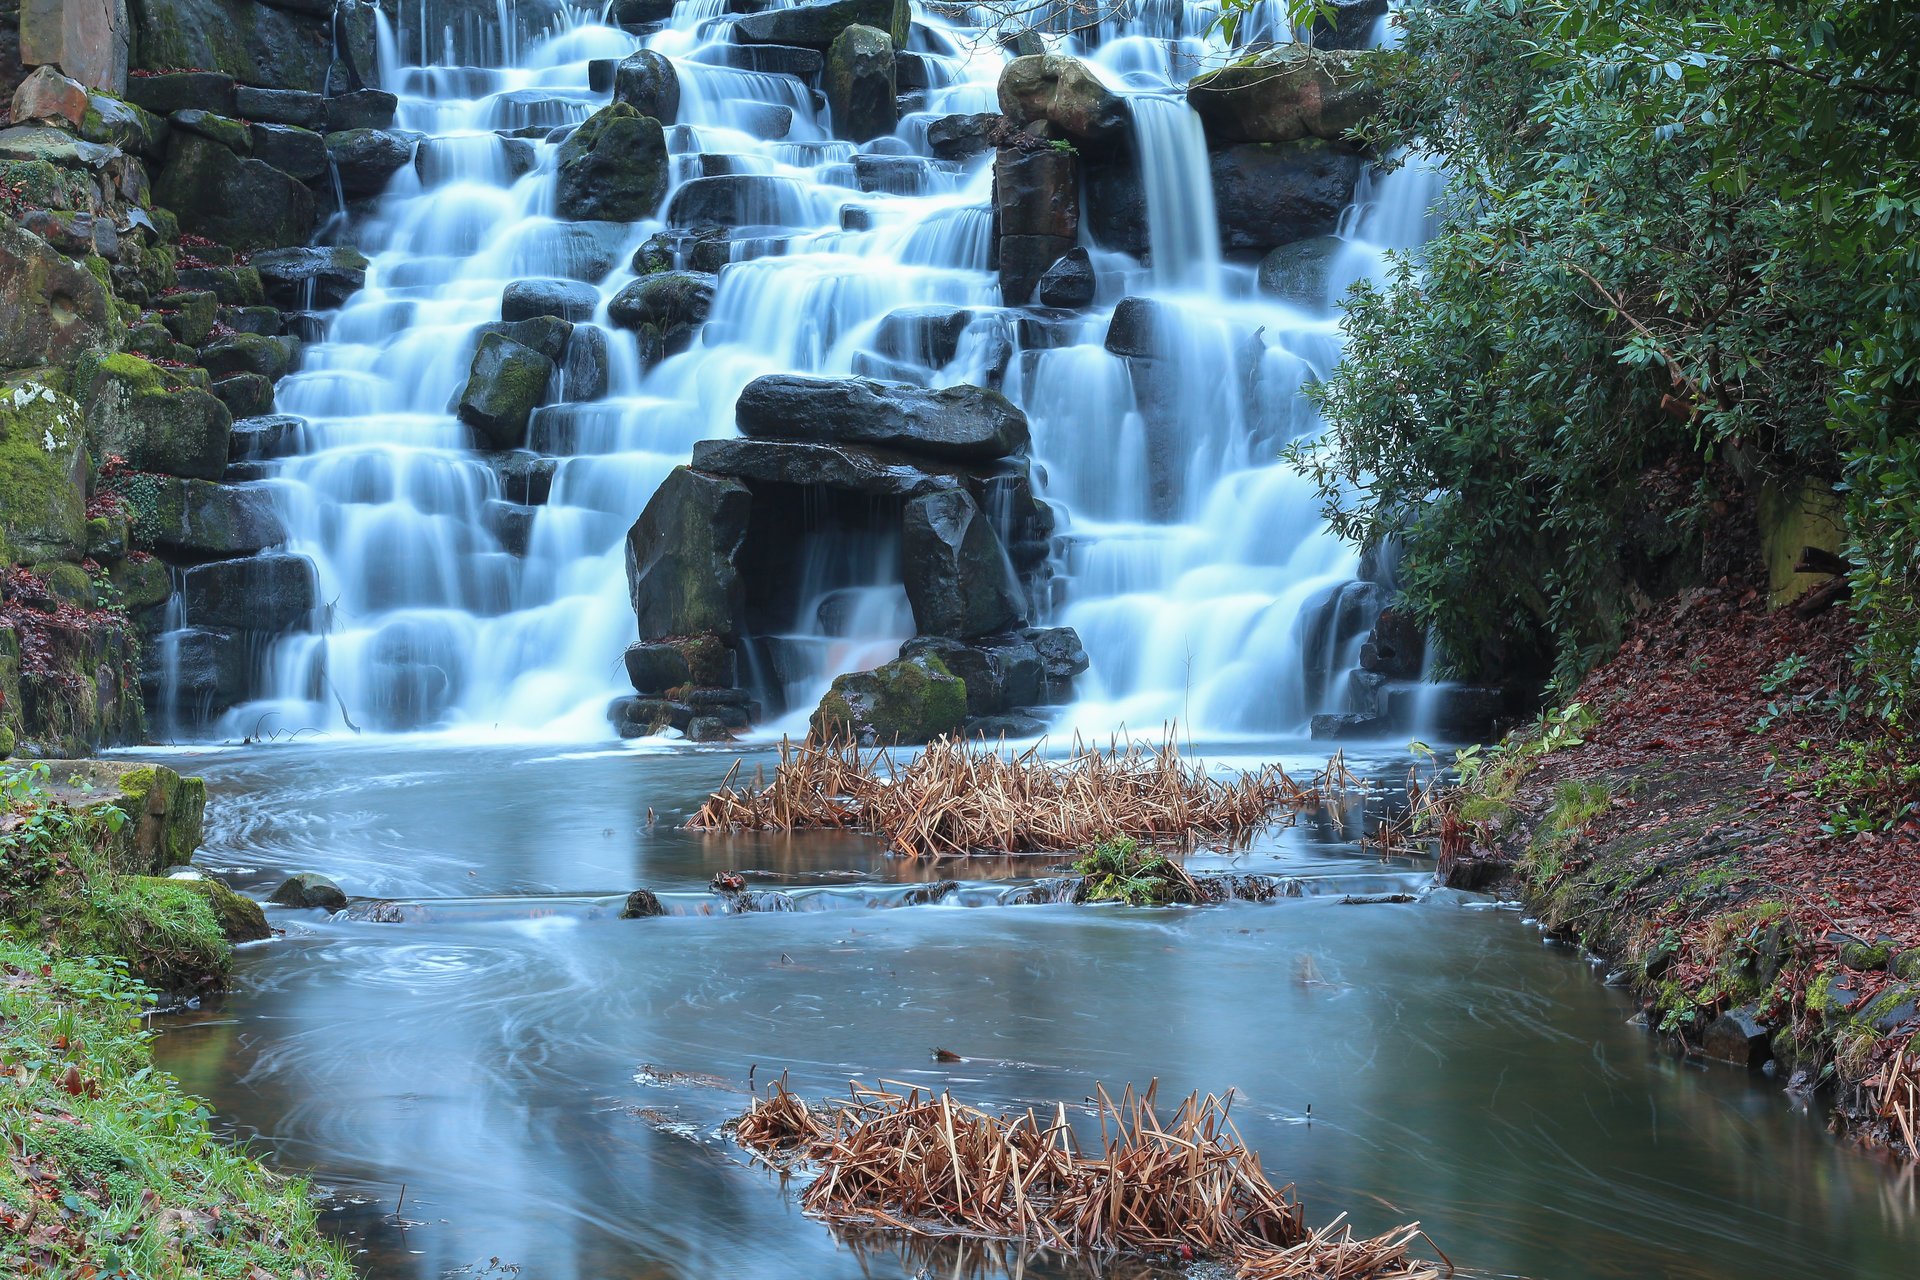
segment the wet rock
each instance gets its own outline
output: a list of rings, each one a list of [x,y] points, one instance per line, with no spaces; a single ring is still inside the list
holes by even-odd
[[[664,126],[677,123],[681,92],[677,73],[668,57],[651,50],[643,49],[620,61],[615,70],[613,89],[614,101],[631,106],[642,115],[657,120]]]
[[[11,99],[12,120],[16,123],[35,121],[58,121],[65,127],[78,131],[85,118],[89,105],[89,97],[85,86],[51,66],[40,66],[19,83]]]
[[[287,535],[267,489],[208,482],[202,479],[155,476],[148,484],[149,495],[143,497],[134,536],[143,549],[161,550],[187,558],[216,559],[252,555],[284,541]]]
[[[1025,450],[1029,437],[1025,414],[998,392],[966,384],[933,391],[907,383],[875,381],[861,378],[827,379],[790,375],[769,375],[750,382],[736,403],[736,424],[748,438],[877,446],[958,461],[983,461]]]
[[[250,264],[258,272],[268,299],[284,309],[295,310],[336,308],[364,286],[369,261],[359,250],[346,246],[327,247],[293,247],[252,254]]]
[[[182,229],[240,249],[258,249],[300,244],[308,238],[314,225],[315,204],[312,192],[295,178],[258,159],[243,159],[218,143],[195,134],[182,134],[171,140],[168,160],[153,188],[153,201],[177,214]]]
[[[0,369],[70,364],[82,351],[105,344],[109,326],[108,293],[92,272],[17,225],[0,222]]]
[[[327,100],[320,94],[305,91],[238,86],[233,89],[233,115],[255,123],[290,126],[316,133],[325,132],[328,127]],[[389,127],[391,117],[386,124],[372,127]]]
[[[583,324],[575,327],[560,366],[561,382],[555,397],[564,402],[582,402],[603,399],[608,392],[610,379],[608,334],[597,326]]]
[[[799,225],[810,220],[811,204],[806,193],[791,179],[767,175],[728,175],[692,179],[678,188],[669,204],[666,221],[675,228],[709,226],[730,227]]]
[[[732,28],[736,40],[742,43],[796,46],[826,51],[846,28],[857,24],[887,32],[895,49],[907,46],[911,25],[911,7],[907,0],[820,0],[742,17]]]
[[[393,175],[413,162],[413,145],[408,139],[393,133],[371,128],[361,128],[328,133],[323,141],[344,193],[350,197],[376,195],[384,191]]]
[[[1320,51],[1365,49],[1378,20],[1389,12],[1389,0],[1323,0],[1322,11],[1315,16],[1312,25],[1313,46]]]
[[[897,308],[883,317],[876,331],[873,345],[876,351],[893,359],[906,361],[931,369],[940,369],[955,358],[962,337],[975,318],[971,309],[935,304],[923,304]]]
[[[230,115],[238,114],[235,82],[232,76],[217,72],[176,72],[132,78],[128,81],[125,94],[127,100],[156,115],[165,117],[180,109],[198,108]]]
[[[656,491],[626,537],[626,570],[630,597],[642,640],[708,634],[731,640],[741,633],[745,602],[737,561],[746,533],[752,503],[751,492],[737,480],[702,474],[683,466],[675,469]]]
[[[275,381],[285,376],[291,370],[297,345],[294,339],[241,333],[221,340],[203,349],[200,354],[200,362],[214,378],[222,378],[235,373],[254,373]]]
[[[220,0],[170,0],[160,3],[143,1],[126,5],[133,26],[130,65],[158,70],[179,67],[216,69],[248,84],[316,91],[323,90],[335,52],[328,25],[309,13],[285,13],[282,8]],[[372,68],[371,27],[353,6],[342,6],[339,19],[344,40],[356,47],[360,66]],[[139,76],[129,80],[129,90],[141,82]]]
[[[1037,286],[1040,299],[1043,306],[1072,309],[1088,307],[1093,302],[1097,288],[1097,279],[1086,248],[1076,246],[1055,261],[1040,278]]]
[[[238,373],[213,382],[212,393],[227,409],[233,418],[255,417],[271,414],[275,406],[274,384],[271,380],[261,375],[249,373]]]
[[[165,693],[164,682],[171,679],[177,715],[190,722],[207,720],[250,696],[258,654],[246,635],[193,626],[167,634],[164,640],[143,649],[142,690],[150,706]]]
[[[1350,203],[1363,164],[1358,154],[1344,146],[1311,140],[1284,144],[1241,144],[1210,153],[1209,160],[1223,249],[1265,251],[1280,245],[1333,232],[1342,210]]]
[[[181,589],[187,617],[192,625],[222,629],[281,632],[305,625],[319,603],[317,576],[312,562],[305,555],[271,552],[247,558],[214,562],[187,568],[181,576]]]
[[[617,102],[601,110],[573,131],[560,146],[556,184],[556,210],[561,219],[630,222],[653,217],[668,188],[668,159],[665,135],[659,120],[644,115],[631,106]]]
[[[542,401],[555,364],[546,355],[495,332],[482,336],[471,365],[469,379],[458,400],[457,416],[474,430],[481,448],[504,449],[516,448],[523,442],[531,413]]]
[[[707,64],[774,75],[788,75],[810,83],[825,67],[824,53],[818,49],[762,43],[746,44],[715,44],[707,45],[688,56],[690,60]]]
[[[1163,334],[1168,323],[1162,311],[1163,304],[1148,298],[1129,296],[1121,300],[1110,319],[1104,345],[1110,353],[1124,357],[1153,357],[1161,354],[1165,344]]]
[[[1057,150],[1028,152],[1004,147],[996,155],[994,170],[997,221],[1000,233],[998,266],[1003,297],[1012,306],[1032,299],[1041,277],[1056,260],[1074,247],[1078,239],[1080,198],[1077,167],[1074,156]]]
[[[481,524],[495,539],[508,555],[524,557],[528,552],[537,509],[532,506],[491,499],[483,503],[481,513]]]
[[[508,501],[533,505],[543,505],[549,500],[553,478],[557,468],[557,459],[524,452],[514,452],[486,459],[499,480],[502,496]]]
[[[968,492],[953,489],[914,499],[905,506],[902,522],[903,580],[919,634],[966,638],[1008,631],[1024,622],[1025,604],[1014,572],[998,536]]]
[[[496,334],[537,352],[556,364],[562,359],[569,344],[574,327],[570,322],[549,315],[539,315],[510,323],[505,321],[489,322],[476,328],[476,342],[488,334]]]
[[[627,896],[619,918],[630,919],[663,916],[667,914],[666,910],[654,893],[644,889],[637,889]]]
[[[902,645],[899,655],[905,659],[926,653],[940,659],[944,667],[966,683],[968,714],[977,718],[1013,712],[1016,707],[1036,705],[1042,701],[1043,665],[1034,644],[1018,635],[1007,635],[966,642],[942,636],[917,636]]]
[[[642,334],[644,354],[657,358],[689,349],[708,317],[718,277],[700,272],[672,271],[645,277],[623,288],[608,304],[609,320],[616,326]]]
[[[1036,702],[1045,705],[1059,705],[1072,701],[1073,680],[1090,669],[1090,660],[1083,647],[1076,631],[1071,627],[1061,626],[1049,628],[1028,628],[1021,633],[1021,637],[1033,645],[1041,663],[1041,692]]]
[[[1188,86],[1187,101],[1201,117],[1210,139],[1231,143],[1284,143],[1310,138],[1338,140],[1383,104],[1378,87],[1360,76],[1358,55],[1345,52],[1311,52],[1298,45],[1284,45],[1257,57],[1196,76]]]
[[[231,414],[225,405],[209,392],[169,381],[159,368],[135,356],[124,354],[103,359],[95,368],[85,392],[88,447],[100,458],[119,457],[135,470],[218,481],[228,461]]]
[[[1702,1047],[1707,1056],[1757,1069],[1771,1057],[1770,1030],[1758,1020],[1756,1006],[1749,1005],[1729,1010],[1712,1020],[1702,1035]]]
[[[197,108],[188,108],[173,113],[168,120],[174,136],[189,133],[214,141],[243,157],[252,155],[251,135],[247,124],[239,120]]]
[[[1263,257],[1258,267],[1258,285],[1261,291],[1309,310],[1324,312],[1330,308],[1328,293],[1332,268],[1347,248],[1347,242],[1332,234],[1301,240],[1275,248]]]
[[[669,643],[640,642],[628,647],[624,656],[626,670],[636,692],[645,695],[661,694],[692,682],[692,671],[679,646]]]
[[[230,461],[274,459],[297,455],[305,450],[305,419],[290,415],[272,415],[235,420],[228,438],[228,456]]]
[[[1047,722],[1027,713],[1009,712],[991,715],[970,717],[963,726],[962,736],[969,739],[996,742],[1002,739],[1024,739],[1036,737],[1046,733],[1049,727]]]
[[[996,90],[1001,113],[1018,122],[1046,121],[1067,138],[1077,142],[1102,144],[1125,141],[1130,131],[1130,115],[1124,99],[1113,93],[1079,60],[1065,55],[1048,53],[1014,58],[1004,67]]]
[[[257,271],[249,265],[236,267],[196,267],[180,268],[175,272],[179,287],[210,292],[222,307],[250,307],[262,304],[264,297],[264,287]],[[163,297],[163,303],[171,300]]]
[[[826,91],[834,136],[858,143],[893,132],[898,119],[894,49],[889,33],[870,26],[851,24],[839,33],[828,50],[826,70]]]
[[[598,306],[599,292],[585,283],[556,279],[530,279],[516,281],[505,287],[502,299],[502,319],[511,323],[537,316],[553,316],[569,321],[590,320]]]
[[[936,158],[953,161],[965,160],[993,149],[992,133],[1004,118],[996,112],[980,113],[947,115],[932,121],[927,127],[927,143]]]
[[[311,182],[327,174],[328,150],[323,136],[311,130],[289,125],[256,123],[249,125],[251,150],[254,157],[305,182]]]
[[[923,156],[861,155],[855,157],[853,164],[856,182],[860,191],[867,194],[886,194],[912,196],[925,194],[931,172],[928,161]]]
[[[323,908],[329,911],[342,910],[347,904],[347,897],[335,882],[321,874],[308,872],[295,874],[281,883],[269,897],[269,903],[294,908]]]
[[[376,89],[360,89],[325,99],[325,127],[330,133],[367,129],[384,131],[392,128],[399,100],[395,94]]]
[[[695,442],[691,464],[699,471],[756,482],[845,489],[873,495],[912,496],[959,487],[963,481],[955,472],[923,458],[863,446],[743,439],[720,439]]]
[[[1317,713],[1311,718],[1310,737],[1316,740],[1346,740],[1378,738],[1387,734],[1393,725],[1388,716],[1367,712]]]
[[[916,745],[958,730],[967,717],[965,683],[945,670],[938,659],[925,654],[890,662],[870,671],[838,675],[810,719],[810,730],[824,738],[854,741],[862,745]]]

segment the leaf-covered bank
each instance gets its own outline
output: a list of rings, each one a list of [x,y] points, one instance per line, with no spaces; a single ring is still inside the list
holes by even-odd
[[[1636,990],[1648,1028],[1684,1052],[1764,1070],[1803,1097],[1831,1085],[1836,1120],[1865,1138],[1916,1153],[1913,1125],[1920,1123],[1920,1080],[1911,1055],[1920,1028],[1920,848],[1912,819],[1886,812],[1909,781],[1888,775],[1898,757],[1877,757],[1848,739],[1837,696],[1850,686],[1856,629],[1830,617],[1807,621],[1716,588],[1689,592],[1634,624],[1619,655],[1587,676],[1568,705],[1485,755],[1467,754],[1460,788],[1440,804],[1449,839],[1442,869],[1456,885],[1500,884],[1520,895],[1548,931],[1615,961],[1614,979]]]
[[[210,881],[167,880],[128,864],[177,853],[183,839],[197,844],[196,791],[166,770],[143,766],[108,768],[127,785],[94,789],[80,761],[0,770],[0,1134],[0,1274],[11,1276],[106,1276],[137,1280],[207,1277],[343,1280],[352,1274],[343,1253],[319,1235],[305,1186],[275,1175],[212,1134],[208,1109],[153,1066],[145,1016],[166,992],[217,988],[231,966],[233,937],[263,936],[259,908]],[[164,798],[191,816],[191,836],[166,821]]]

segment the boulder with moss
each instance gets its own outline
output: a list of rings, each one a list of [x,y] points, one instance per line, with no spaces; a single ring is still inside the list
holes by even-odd
[[[966,683],[951,673],[937,656],[924,653],[890,662],[870,671],[849,673],[837,676],[810,719],[810,732],[824,739],[851,740],[863,746],[918,745],[957,731],[968,717]]]
[[[1314,138],[1331,141],[1343,139],[1364,119],[1380,109],[1383,100],[1379,87],[1361,73],[1362,55],[1347,51],[1320,51],[1297,45],[1278,45],[1263,54],[1195,77],[1188,87],[1187,100],[1201,118],[1210,142],[1282,143]]]
[[[165,867],[188,864],[202,842],[207,789],[201,777],[184,777],[164,764],[127,760],[72,759],[46,761],[46,791],[77,811],[101,832],[111,869],[122,874],[155,875]],[[116,809],[123,819],[109,824],[100,817],[106,808]]]
[[[0,219],[0,370],[68,365],[84,351],[107,343],[111,330],[110,296],[102,280],[85,264],[76,262],[33,233],[8,220]]]
[[[180,133],[171,140],[168,160],[153,188],[153,200],[176,213],[183,229],[242,250],[304,244],[314,228],[316,205],[312,191],[293,177],[257,159],[241,157],[215,141],[197,134]]]
[[[567,136],[558,153],[554,204],[559,217],[566,220],[632,222],[655,216],[669,186],[669,165],[665,133],[660,121],[621,101],[598,111]]]
[[[137,356],[125,353],[104,358],[95,364],[86,392],[87,444],[97,458],[119,457],[133,470],[218,481],[227,465],[232,415],[224,403],[209,392],[181,384],[165,370]]]
[[[30,563],[80,560],[85,543],[87,458],[84,419],[78,404],[48,384],[49,377],[31,375],[0,380],[0,563]]]

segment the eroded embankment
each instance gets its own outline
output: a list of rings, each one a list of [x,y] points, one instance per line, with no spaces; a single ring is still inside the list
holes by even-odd
[[[1919,1154],[1920,1076],[1912,1062],[1920,1018],[1920,850],[1913,820],[1899,816],[1899,777],[1858,742],[1863,726],[1844,713],[1853,629],[1839,610],[1802,619],[1790,611],[1768,614],[1751,592],[1692,591],[1641,618],[1616,658],[1590,675],[1566,707],[1487,755],[1464,760],[1462,789],[1447,801],[1444,872],[1457,887],[1504,886],[1523,898],[1548,930],[1617,962],[1616,977],[1639,993],[1648,1026],[1687,1052],[1771,1072],[1796,1093],[1834,1085],[1835,1121],[1867,1142]]]

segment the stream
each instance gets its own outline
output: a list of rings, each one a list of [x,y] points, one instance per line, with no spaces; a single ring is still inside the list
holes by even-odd
[[[1099,1274],[1086,1263],[979,1244],[842,1237],[798,1211],[798,1186],[749,1161],[719,1128],[746,1105],[745,1085],[781,1075],[806,1097],[841,1092],[851,1077],[950,1088],[961,1101],[1017,1109],[1158,1080],[1162,1101],[1234,1089],[1233,1119],[1275,1183],[1294,1181],[1315,1226],[1346,1210],[1366,1233],[1417,1219],[1468,1274],[1540,1277],[1909,1277],[1919,1240],[1913,1181],[1851,1151],[1759,1074],[1677,1060],[1628,1020],[1633,1008],[1585,956],[1551,943],[1515,912],[1443,890],[1411,903],[1348,905],[1344,894],[1427,891],[1430,866],[1361,854],[1347,829],[1320,819],[1273,832],[1237,858],[1202,853],[1189,863],[1291,877],[1299,896],[1201,909],[998,904],[1005,892],[1046,874],[1048,857],[906,863],[859,836],[700,835],[680,826],[740,754],[656,745],[480,746],[442,738],[184,752],[169,761],[209,781],[209,841],[196,860],[262,897],[288,870],[317,870],[387,909],[268,911],[286,937],[241,948],[231,994],[162,1021],[157,1058],[273,1162],[313,1177],[330,1206],[325,1219],[375,1280],[514,1274],[540,1280]],[[642,885],[683,911],[730,868],[757,890],[786,890],[800,910],[619,920],[621,898]],[[1305,773],[1325,758],[1305,741],[1278,739],[1200,750],[1218,766],[1272,759]],[[1348,761],[1385,779],[1406,768],[1384,750]],[[902,905],[909,889],[955,878],[936,905]]]

